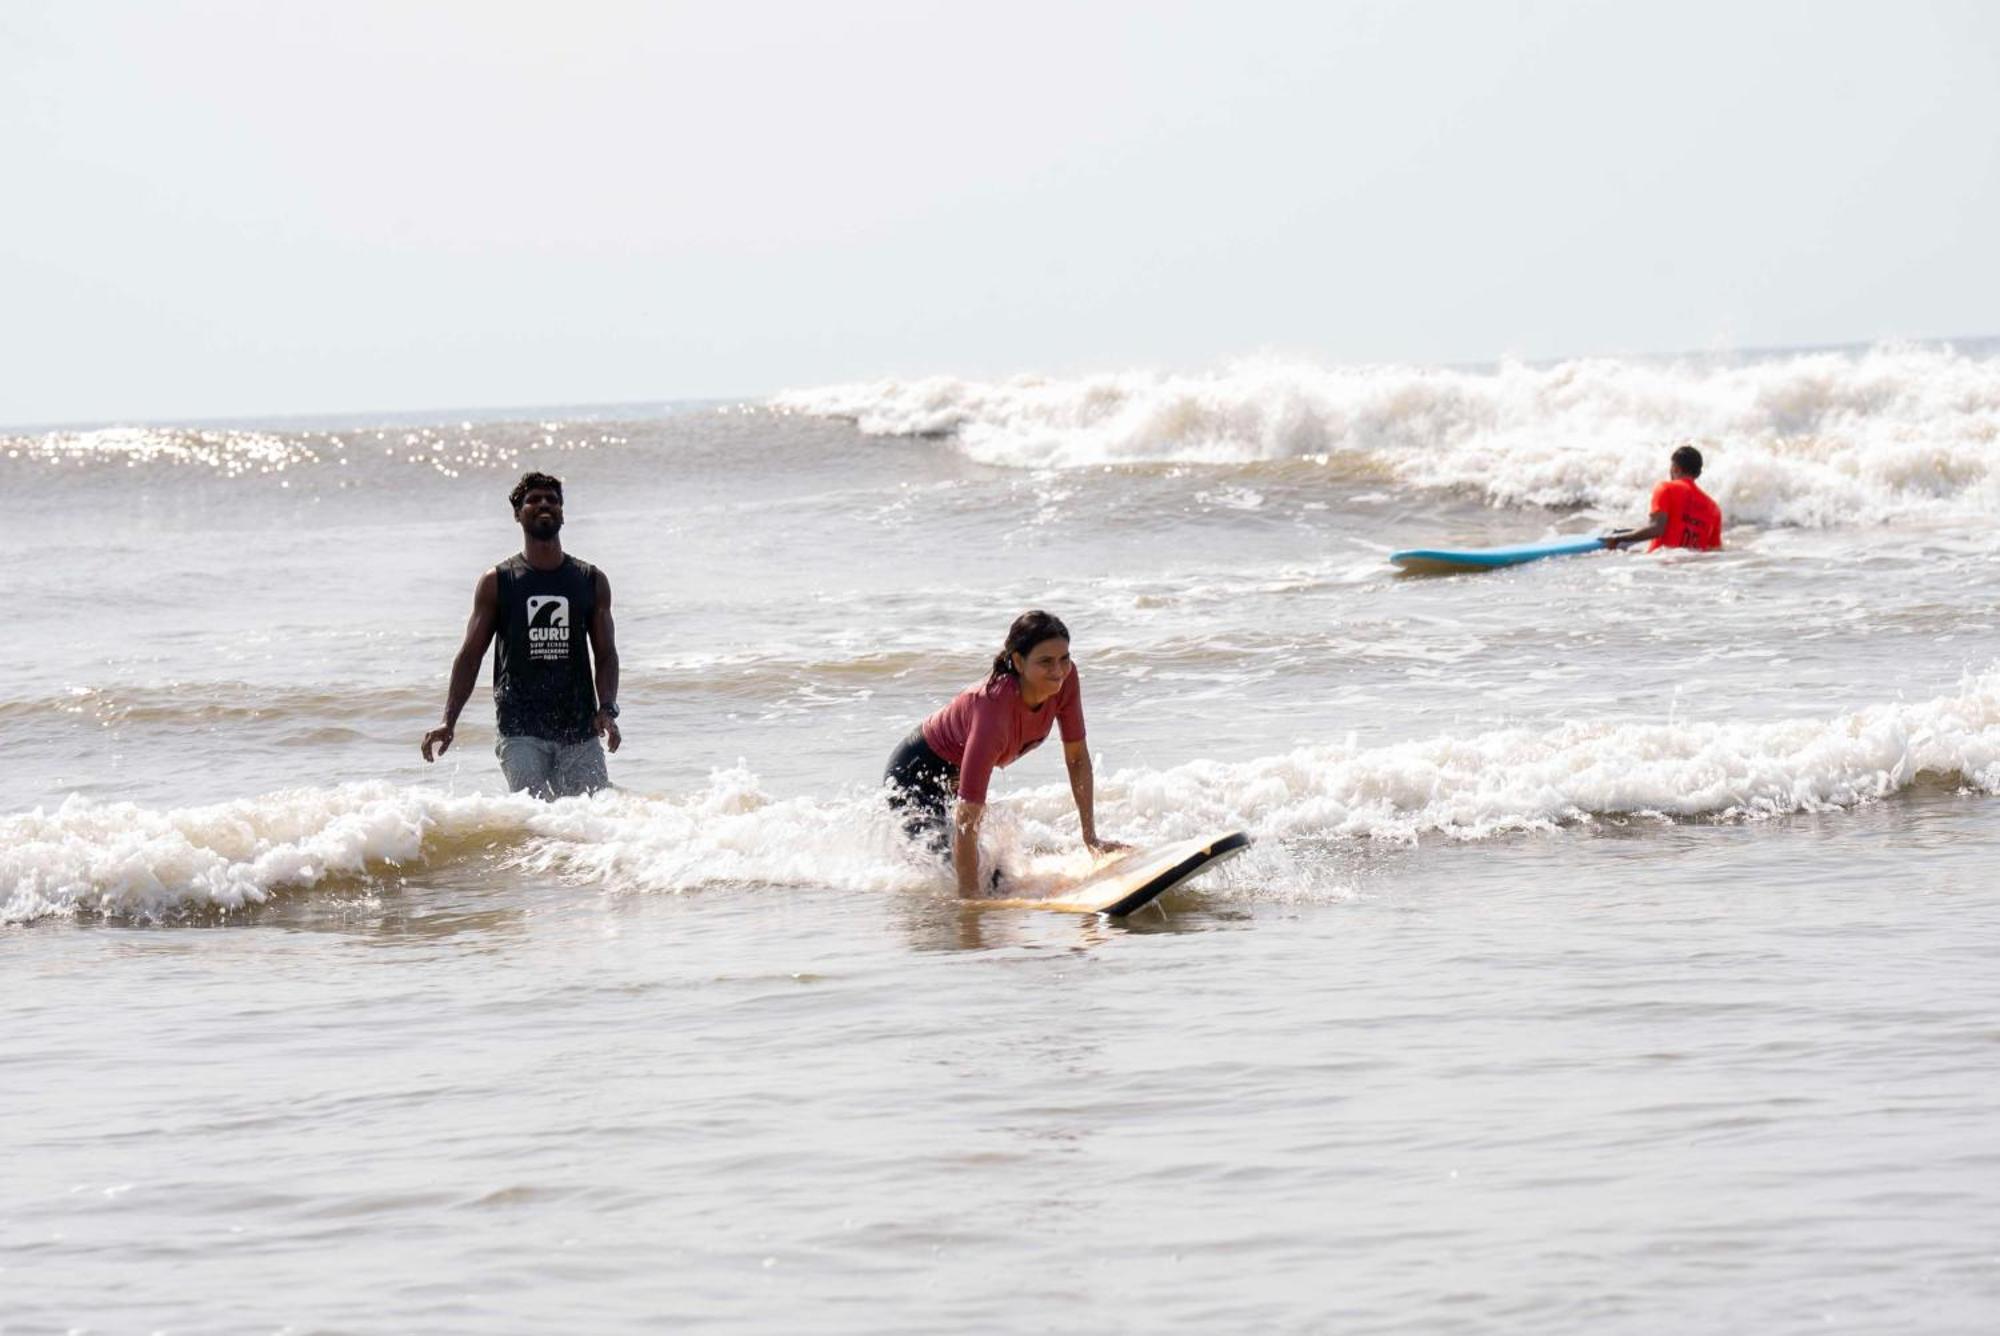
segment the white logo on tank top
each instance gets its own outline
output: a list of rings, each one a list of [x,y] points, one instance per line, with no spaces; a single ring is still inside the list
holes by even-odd
[[[531,595],[526,600],[528,655],[531,660],[561,660],[568,657],[571,631],[568,598],[561,595]]]

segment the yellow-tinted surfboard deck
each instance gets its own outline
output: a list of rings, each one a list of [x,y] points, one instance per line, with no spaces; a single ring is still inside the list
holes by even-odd
[[[1151,902],[1170,889],[1249,847],[1251,838],[1239,831],[1189,840],[1150,850],[1130,852],[1116,859],[1057,897],[1041,899],[984,899],[966,902],[992,908],[1032,909],[1082,914],[1126,915]]]

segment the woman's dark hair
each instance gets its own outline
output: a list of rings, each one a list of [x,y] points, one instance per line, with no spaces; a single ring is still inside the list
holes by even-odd
[[[560,502],[563,492],[563,487],[560,479],[545,473],[531,471],[523,474],[509,496],[510,509],[517,512],[526,494],[532,490],[541,489],[554,490]]]
[[[1002,649],[995,657],[989,677],[989,682],[998,680],[1001,676],[1018,676],[1012,662],[1013,654],[1027,655],[1034,647],[1051,638],[1070,639],[1070,634],[1064,622],[1049,612],[1031,609],[1017,617],[1009,629]]]

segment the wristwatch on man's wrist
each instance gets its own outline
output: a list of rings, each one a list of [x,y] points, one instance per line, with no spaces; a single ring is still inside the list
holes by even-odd
[[[600,703],[600,711],[607,714],[614,719],[618,718],[620,712],[616,703],[610,702]]]

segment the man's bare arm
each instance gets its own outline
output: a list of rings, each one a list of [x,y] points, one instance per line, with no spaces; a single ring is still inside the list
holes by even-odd
[[[1614,549],[1627,544],[1650,541],[1663,535],[1667,526],[1667,513],[1662,511],[1651,512],[1649,524],[1641,528],[1608,532],[1602,537],[1607,546]]]
[[[461,648],[454,659],[443,722],[425,734],[420,748],[425,760],[431,762],[448,750],[455,736],[455,723],[473,691],[481,664],[496,632],[498,617],[498,579],[495,570],[487,570],[476,585],[474,603]]]
[[[612,612],[612,598],[607,576],[599,569],[595,574],[595,605],[588,630],[593,659],[596,696],[601,705],[616,704],[620,681],[620,663],[615,641],[615,628]],[[594,720],[594,731],[606,738],[608,750],[615,753],[621,744],[622,736],[617,720],[601,707]]]

